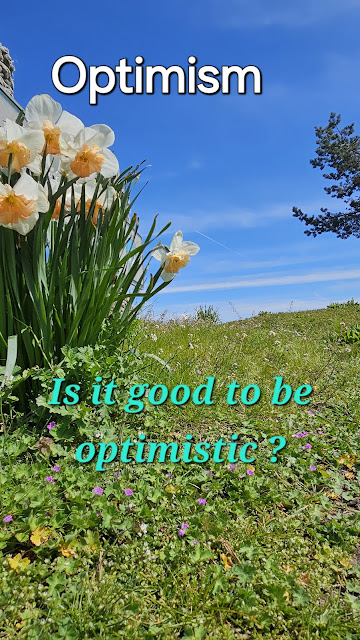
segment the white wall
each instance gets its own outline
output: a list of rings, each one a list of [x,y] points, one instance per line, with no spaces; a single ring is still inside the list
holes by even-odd
[[[4,89],[0,85],[0,127],[4,122],[6,118],[8,118],[15,121],[21,108],[15,100],[6,93]]]

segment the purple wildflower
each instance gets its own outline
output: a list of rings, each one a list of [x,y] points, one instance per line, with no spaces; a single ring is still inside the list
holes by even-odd
[[[254,471],[252,469],[248,469],[247,471],[247,475],[251,476],[254,475]]]
[[[314,465],[310,465],[310,467],[309,467],[311,471],[316,471],[317,467]]]
[[[310,443],[306,443],[306,445],[302,447],[303,449],[308,450],[312,449],[312,445]]]
[[[183,536],[185,535],[185,531],[182,529],[181,528],[178,532],[178,535],[182,537]]]
[[[236,471],[235,470],[235,464],[231,464],[229,465],[228,466],[229,470],[232,472]]]
[[[183,530],[185,530],[189,528],[189,524],[185,523],[182,523],[181,528]]]
[[[169,472],[167,475],[166,473],[167,477],[172,478],[173,476],[173,474]]]
[[[198,541],[196,538],[193,542],[193,545],[195,545],[199,542]]]
[[[127,496],[129,496],[133,495],[133,491],[129,488],[125,488],[124,490],[124,494]]]
[[[11,515],[7,515],[9,516],[5,516],[3,519],[3,522],[8,523],[12,521],[13,520],[13,516]]]
[[[116,471],[115,473],[115,477],[119,477],[121,474],[121,472],[120,471]]]
[[[52,428],[56,426],[56,422],[53,421],[49,423],[46,428],[50,431],[51,429],[52,431]]]
[[[54,465],[53,469],[55,472],[59,472],[60,470],[60,466],[58,465]]]
[[[200,498],[196,500],[198,501],[197,502],[201,505],[206,505],[207,503],[206,499]]]
[[[102,495],[103,491],[104,490],[100,487],[95,487],[94,489],[93,487],[93,492],[97,495]]]
[[[45,478],[46,482],[50,483],[54,482],[54,478],[52,476],[48,476]]]
[[[313,411],[309,410],[306,412],[309,416],[314,416],[315,414]]]

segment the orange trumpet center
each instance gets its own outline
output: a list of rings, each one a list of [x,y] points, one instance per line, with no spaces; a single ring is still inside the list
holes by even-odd
[[[70,162],[70,168],[74,174],[82,178],[89,177],[93,173],[99,173],[105,160],[104,155],[100,153],[100,148],[96,145],[90,145],[85,144],[82,148],[76,155],[74,160]]]
[[[59,220],[61,209],[61,198],[58,198],[56,201],[54,209],[52,216],[52,219],[57,220]]]
[[[17,141],[10,142],[4,141],[0,141],[0,165],[3,167],[7,167],[9,162],[10,155],[12,155],[12,170],[16,172],[20,172],[22,168],[29,164],[31,157],[31,153],[30,149],[23,144]]]
[[[175,254],[168,254],[166,261],[166,265],[164,269],[166,273],[173,273],[177,274],[180,269],[185,267],[189,263],[190,259],[189,255],[181,252]]]
[[[17,224],[21,218],[22,221],[32,215],[36,210],[36,201],[30,200],[22,195],[16,195],[13,190],[12,192],[5,196],[0,196],[0,222],[4,225],[13,224]]]
[[[45,140],[45,144],[43,148],[42,153],[44,153],[46,147],[46,153],[57,155],[60,154],[60,148],[59,143],[60,133],[61,133],[60,129],[51,123],[49,120],[44,121],[42,129],[44,133]]]

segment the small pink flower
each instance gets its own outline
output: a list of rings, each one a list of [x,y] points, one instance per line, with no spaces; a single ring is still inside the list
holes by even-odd
[[[45,478],[46,482],[50,483],[54,482],[54,478],[51,476],[49,476]]]
[[[197,499],[197,502],[201,505],[206,505],[207,503],[208,502],[204,499],[202,498],[198,498],[200,499]]]
[[[104,490],[100,487],[95,487],[94,489],[93,487],[93,492],[97,495],[102,495]]]
[[[247,470],[247,475],[251,476],[254,475],[254,471],[250,469]]]
[[[55,472],[59,472],[60,470],[60,466],[58,465],[54,465],[53,469]]]
[[[172,473],[168,473],[167,475],[166,473],[167,477],[172,478],[173,476],[173,474]]]
[[[129,496],[133,495],[133,491],[129,488],[125,488],[124,490],[124,494],[127,496]]]
[[[311,471],[316,471],[317,467],[314,465],[310,465],[310,467],[309,467]]]
[[[181,537],[185,535],[185,531],[181,529],[178,531],[178,535]]]
[[[13,520],[13,516],[11,515],[7,515],[9,516],[5,516],[3,519],[3,522],[8,523],[12,521]]]
[[[310,443],[306,443],[306,445],[302,447],[304,450],[308,450],[312,449],[312,445]]]
[[[50,431],[51,430],[56,426],[56,423],[53,421],[49,423],[46,428]]]
[[[314,416],[315,414],[313,411],[309,410],[306,412],[309,416]]]
[[[228,465],[229,470],[232,472],[236,471],[235,470],[235,465],[233,464],[229,464],[231,465]]]
[[[193,542],[193,545],[195,545],[199,542],[198,541],[196,538]]]
[[[185,523],[182,523],[181,528],[183,530],[185,530],[189,528],[189,524]]]

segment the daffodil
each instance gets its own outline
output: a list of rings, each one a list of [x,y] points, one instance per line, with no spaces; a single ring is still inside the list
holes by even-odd
[[[109,209],[112,205],[117,195],[116,190],[109,184],[104,191],[99,187],[95,179],[91,179],[84,183],[85,199],[85,216],[88,217],[91,206],[93,206],[92,218],[91,219],[93,225],[96,226],[100,209]],[[74,191],[75,201],[80,209],[80,203],[83,186],[80,184],[75,184]],[[96,201],[94,202],[95,192],[97,191]]]
[[[69,178],[77,177],[84,178],[88,178],[96,174],[101,173],[106,179],[119,173],[119,166],[117,157],[107,148],[114,143],[115,136],[111,128],[105,125],[94,125],[91,127],[84,127],[79,131],[75,137],[65,134],[60,137],[60,142],[61,152],[63,156],[62,170],[66,173]]]
[[[159,247],[152,253],[153,257],[161,262],[163,267],[161,275],[162,279],[166,282],[172,280],[177,273],[188,264],[191,255],[196,255],[200,248],[197,244],[189,241],[183,241],[183,235],[182,231],[177,231],[173,237],[169,249],[166,247]]]
[[[43,187],[37,182],[27,173],[23,173],[14,187],[7,184],[0,184],[0,225],[15,230],[22,235],[26,235],[35,225],[39,217],[40,212],[47,212],[49,204]]]
[[[84,126],[80,119],[66,111],[63,111],[61,105],[46,94],[41,94],[33,97],[28,104],[25,110],[25,118],[27,127],[34,130],[40,130],[43,132],[45,141],[42,150],[43,153],[46,147],[47,154],[60,155],[60,135],[63,133],[75,136]]]
[[[44,133],[40,130],[35,130],[27,129],[8,119],[7,118],[5,127],[0,127],[0,167],[6,170],[8,167],[10,154],[12,159],[12,171],[20,173],[23,168],[28,166],[34,161],[36,157],[41,151],[44,145]]]
[[[49,201],[53,203],[53,198],[54,194],[58,191],[61,183],[60,175],[54,175],[48,176],[47,185],[47,196]],[[52,216],[52,220],[59,220],[63,200],[63,196],[59,196],[56,200]],[[69,213],[71,210],[71,190],[67,189],[65,197],[64,209],[65,213]]]

